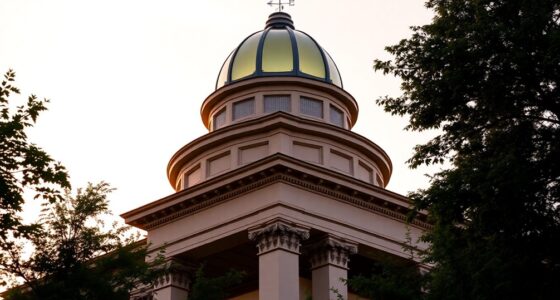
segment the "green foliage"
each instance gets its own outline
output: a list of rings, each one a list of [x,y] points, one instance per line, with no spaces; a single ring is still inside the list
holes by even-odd
[[[343,295],[339,292],[339,290],[333,287],[330,289],[332,293],[336,296],[336,300],[346,300]],[[306,300],[313,300],[312,299],[310,296],[309,299],[306,298]]]
[[[374,265],[374,269],[371,276],[357,276],[347,280],[347,285],[352,289],[356,291],[361,295],[371,299],[382,300],[411,300],[424,299],[424,293],[422,292],[423,282],[423,276],[419,272],[418,266],[414,263],[403,264],[399,264],[392,262],[379,262]]]
[[[18,214],[22,210],[24,189],[32,190],[36,193],[35,197],[45,199],[52,202],[61,198],[60,188],[69,188],[68,176],[64,167],[53,161],[48,154],[35,145],[28,142],[25,130],[34,125],[40,112],[45,111],[48,100],[37,100],[37,96],[31,95],[25,104],[17,106],[9,102],[9,97],[13,94],[20,94],[19,89],[13,85],[15,74],[11,69],[4,75],[4,79],[0,85],[0,247],[4,240],[11,234],[18,236],[33,230],[34,226],[24,226]]]
[[[350,278],[345,282],[349,287],[360,295],[370,298],[382,300],[386,299],[391,300],[406,300],[425,299],[426,293],[423,291],[426,285],[427,275],[420,272],[420,266],[415,260],[421,255],[413,244],[413,241],[410,234],[410,228],[408,228],[405,237],[406,242],[402,249],[409,254],[408,259],[404,260],[387,255],[378,257],[374,264],[370,276],[360,275]],[[341,300],[341,295],[337,293],[339,300]]]
[[[11,284],[17,286],[6,294],[6,299],[128,299],[130,290],[136,283],[151,284],[153,277],[164,271],[145,263],[146,246],[143,242],[131,243],[135,237],[123,238],[127,228],[113,225],[105,229],[104,218],[109,214],[107,196],[112,190],[107,183],[89,185],[85,190],[80,189],[75,197],[68,193],[70,186],[65,168],[51,159],[48,154],[35,145],[28,142],[25,130],[34,125],[39,114],[46,109],[47,100],[38,100],[34,95],[30,96],[25,104],[18,106],[9,101],[10,95],[19,94],[19,90],[13,85],[15,74],[11,69],[5,75],[0,87],[0,285]],[[38,224],[24,225],[19,214],[22,210],[24,191],[34,191],[36,197],[45,200],[41,217]],[[157,258],[153,264],[160,263]]]
[[[129,292],[138,283],[150,284],[157,274],[157,268],[150,268],[154,265],[145,262],[146,246],[144,242],[133,243],[134,236],[123,238],[125,231],[129,228],[113,224],[109,226],[103,222],[109,214],[107,196],[112,190],[108,184],[103,182],[95,185],[90,184],[84,189],[79,189],[74,197],[67,192],[62,201],[45,203],[40,220],[42,225],[24,241],[11,241],[0,264],[0,275],[7,276],[24,281],[24,284],[12,290],[12,295],[9,299],[129,299]],[[33,245],[33,251],[28,259],[24,254],[24,245]]]
[[[431,24],[413,28],[414,36],[386,49],[395,56],[393,61],[375,61],[375,69],[398,76],[403,80],[401,97],[384,97],[378,101],[389,113],[410,116],[409,130],[439,129],[441,133],[426,144],[417,146],[409,163],[414,167],[448,161],[452,167],[433,176],[430,187],[412,194],[417,209],[427,209],[435,226],[423,238],[431,244],[426,260],[435,264],[427,288],[431,299],[552,299],[560,293],[560,206],[560,92],[558,87],[560,76],[560,2],[552,0],[429,0],[426,7],[434,10],[435,16]]]
[[[234,287],[236,285],[240,284],[246,275],[244,272],[233,270],[228,271],[227,273],[221,276],[209,278],[204,274],[204,267],[200,267],[197,271],[191,289],[188,299],[191,300],[225,300],[228,296],[228,288]]]

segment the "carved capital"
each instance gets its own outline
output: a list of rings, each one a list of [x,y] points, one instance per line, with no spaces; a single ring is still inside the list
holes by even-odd
[[[357,253],[357,244],[352,242],[346,241],[330,235],[315,243],[309,247],[311,267],[314,269],[330,264],[341,268],[348,269],[349,256],[353,254]]]
[[[254,241],[257,243],[258,255],[260,255],[270,251],[280,249],[299,254],[300,252],[301,241],[305,240],[309,238],[309,230],[306,228],[280,220],[273,221],[275,222],[264,224],[263,226],[249,230],[249,239]]]
[[[154,283],[154,291],[165,288],[170,286],[186,290],[188,291],[191,281],[191,276],[190,276],[194,269],[193,265],[174,259],[169,259],[164,265],[165,270],[162,275],[157,278]]]

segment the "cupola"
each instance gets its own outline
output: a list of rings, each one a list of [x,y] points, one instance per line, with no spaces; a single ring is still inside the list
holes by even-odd
[[[282,12],[275,12],[269,16],[264,30],[252,34],[245,38],[241,43],[229,56],[224,63],[217,80],[216,90],[226,85],[250,78],[274,76],[283,76],[302,77],[317,80],[335,85],[342,88],[342,80],[336,65],[328,53],[310,36],[304,32],[295,29],[294,24],[289,14]]]
[[[328,53],[310,35],[295,29],[291,16],[284,12],[276,12],[271,14],[266,22],[265,29],[250,35],[231,53],[224,63],[218,77],[215,91],[206,98],[201,107],[201,117],[206,127],[212,131],[257,118],[280,111],[285,113],[351,130],[357,119],[358,107],[354,98],[342,88],[342,81],[337,67]]]
[[[351,131],[358,118],[358,104],[351,94],[343,89],[338,70],[329,55],[306,33],[295,30],[291,17],[282,11],[269,15],[265,29],[249,36],[235,49],[225,63],[219,76],[217,88],[203,101],[201,108],[201,118],[210,133],[183,146],[171,159],[168,168],[168,174],[171,185],[178,191],[190,188],[226,174],[235,174],[252,163],[289,159],[296,163],[304,163],[348,176],[370,185],[384,187],[389,180],[392,166],[389,158],[379,146]]]

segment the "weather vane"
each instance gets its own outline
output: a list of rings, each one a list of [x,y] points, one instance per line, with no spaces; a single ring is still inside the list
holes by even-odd
[[[279,0],[270,0],[267,4],[271,6],[278,6],[277,8],[278,12],[280,12],[284,9],[284,5],[294,6],[294,4],[295,0],[289,0],[285,1]]]

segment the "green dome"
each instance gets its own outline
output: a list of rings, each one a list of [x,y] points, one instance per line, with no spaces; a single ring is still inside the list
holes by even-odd
[[[217,80],[216,89],[221,87],[244,79],[269,76],[293,76],[314,79],[333,84],[342,88],[342,82],[338,69],[329,54],[311,37],[307,34],[294,28],[290,15],[283,12],[277,12],[270,15],[264,30],[255,33],[247,37],[229,56],[224,63]]]

